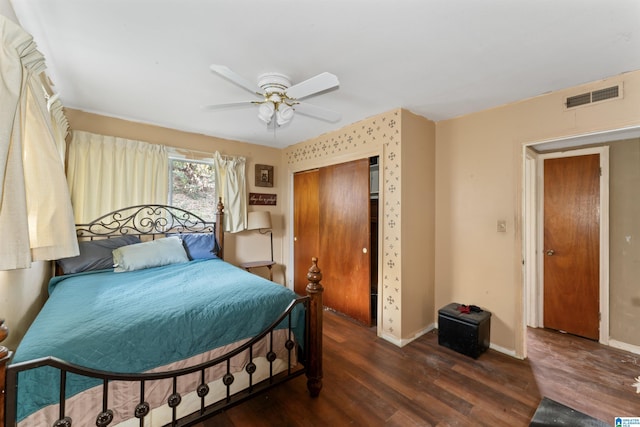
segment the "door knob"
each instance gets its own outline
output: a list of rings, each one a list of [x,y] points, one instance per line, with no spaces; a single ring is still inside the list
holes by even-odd
[[[553,256],[555,253],[556,252],[552,249],[550,249],[546,251],[546,255],[549,256]]]

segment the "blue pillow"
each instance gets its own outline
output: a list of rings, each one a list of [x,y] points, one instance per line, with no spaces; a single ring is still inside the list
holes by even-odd
[[[70,274],[94,270],[108,269],[113,267],[113,258],[112,251],[120,247],[133,244],[140,243],[140,239],[136,236],[127,235],[111,238],[96,240],[79,242],[80,256],[65,258],[57,260],[57,264],[61,267],[63,274]]]
[[[217,255],[219,247],[213,233],[196,233],[192,234],[177,234],[181,239],[187,253],[187,254],[191,260],[198,259],[213,259],[218,258]]]

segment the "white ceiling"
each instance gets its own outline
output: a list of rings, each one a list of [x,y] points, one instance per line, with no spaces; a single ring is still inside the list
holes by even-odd
[[[285,147],[400,106],[436,121],[451,118],[564,88],[640,69],[640,0],[184,0],[10,0],[21,25],[33,35],[48,64],[48,72],[65,106],[90,112],[220,137],[278,147]],[[327,70],[339,77],[340,88],[305,100],[310,103],[341,112],[342,120],[332,124],[298,114],[288,125],[270,131],[257,118],[257,106],[213,111],[203,110],[204,105],[254,99],[249,93],[210,71],[209,64],[225,65],[253,82],[260,73],[275,71],[290,76],[294,84]]]

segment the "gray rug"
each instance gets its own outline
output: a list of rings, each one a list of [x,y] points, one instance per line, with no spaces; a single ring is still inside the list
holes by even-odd
[[[571,408],[550,399],[543,397],[530,423],[529,427],[549,427],[556,426],[579,427],[610,427],[610,425],[604,422],[577,411]]]

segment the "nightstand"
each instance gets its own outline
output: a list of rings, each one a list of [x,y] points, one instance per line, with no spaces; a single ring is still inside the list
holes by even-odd
[[[274,261],[252,261],[254,262],[249,262],[241,263],[240,266],[241,267],[250,272],[251,270],[252,269],[265,267],[269,269],[269,280],[273,282],[272,271],[272,266],[276,264],[275,263]]]

